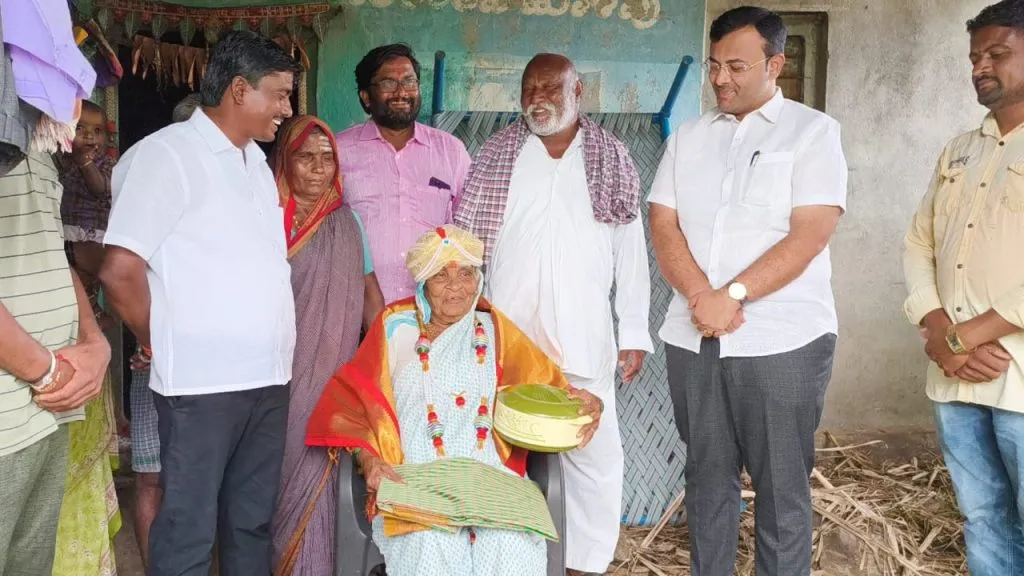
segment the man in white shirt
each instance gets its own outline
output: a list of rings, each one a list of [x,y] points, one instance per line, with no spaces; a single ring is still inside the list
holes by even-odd
[[[623,454],[615,410],[615,372],[618,365],[627,383],[640,371],[645,354],[653,349],[648,327],[650,289],[645,236],[639,212],[639,177],[626,147],[611,134],[578,112],[583,86],[572,63],[562,55],[542,54],[530,61],[523,75],[522,98],[523,118],[488,141],[474,160],[454,222],[484,240],[487,296],[559,365],[572,384],[596,394],[604,403],[604,417],[589,446],[563,455],[566,490],[566,562],[570,574],[605,572],[614,555],[621,519]],[[609,297],[615,283],[615,310],[619,321],[617,346]]]
[[[149,576],[208,575],[214,539],[218,541],[220,574],[230,575],[271,573],[270,524],[278,491],[288,409],[288,391],[295,340],[294,304],[276,185],[256,140],[273,141],[278,125],[292,113],[289,100],[298,66],[275,43],[250,32],[231,32],[213,46],[201,88],[202,105],[189,120],[166,127],[133,146],[115,167],[112,180],[113,206],[105,242],[110,246],[101,275],[112,304],[143,345],[152,349],[150,384],[158,414],[163,499],[150,531]]]
[[[782,96],[775,83],[785,61],[786,28],[777,13],[746,6],[725,13],[712,23],[710,56],[706,64],[719,107],[681,126],[669,142],[649,197],[652,235],[660,270],[676,293],[659,334],[666,344],[667,364],[677,426],[688,450],[686,466],[687,513],[691,534],[691,565],[694,576],[727,576],[733,573],[737,542],[741,468],[747,467],[756,489],[757,572],[760,576],[810,574],[812,516],[808,478],[814,463],[814,440],[831,371],[838,324],[830,284],[829,240],[846,205],[847,170],[836,120]]]

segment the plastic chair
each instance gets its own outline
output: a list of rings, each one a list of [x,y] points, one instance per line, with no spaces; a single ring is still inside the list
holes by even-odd
[[[353,459],[347,451],[341,451],[338,474],[338,494],[336,536],[335,576],[370,576],[374,569],[384,565],[384,559],[377,547],[373,542],[371,525],[364,512],[367,492],[364,478],[358,473]],[[530,453],[527,464],[528,476],[538,484],[545,497],[558,534],[562,540],[558,542],[547,541],[548,563],[547,576],[564,576],[566,572],[564,543],[565,525],[565,508],[563,476],[560,458],[556,455]]]

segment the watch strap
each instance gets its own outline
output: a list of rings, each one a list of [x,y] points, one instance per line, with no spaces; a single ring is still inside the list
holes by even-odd
[[[957,331],[956,325],[952,324],[947,328],[946,335],[946,342],[952,352],[956,355],[965,355],[971,352],[964,345]]]

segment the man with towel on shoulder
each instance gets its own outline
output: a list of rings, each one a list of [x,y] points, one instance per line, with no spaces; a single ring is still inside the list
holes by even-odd
[[[487,297],[544,350],[561,368],[572,386],[587,390],[601,398],[606,407],[600,427],[587,447],[563,455],[566,496],[566,556],[570,574],[604,573],[612,561],[620,530],[623,453],[614,407],[616,366],[621,368],[623,382],[629,382],[639,373],[645,354],[653,350],[648,328],[650,289],[646,244],[639,203],[639,177],[625,144],[578,111],[584,87],[572,62],[561,55],[539,54],[527,66],[521,84],[522,119],[498,133],[486,143],[472,165],[454,221],[484,240]],[[609,297],[614,283],[618,330],[617,347]]]

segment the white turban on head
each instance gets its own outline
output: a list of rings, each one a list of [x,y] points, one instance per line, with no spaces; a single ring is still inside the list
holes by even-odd
[[[480,267],[482,265],[484,249],[483,242],[471,233],[451,224],[447,224],[427,232],[421,236],[407,254],[406,265],[416,282],[420,284],[438,273],[451,262],[464,266]]]
[[[461,266],[471,266],[477,268],[482,266],[484,250],[483,242],[471,233],[454,225],[448,224],[429,231],[422,235],[407,253],[406,266],[417,283],[415,299],[422,323],[429,323],[432,315],[431,307],[424,291],[425,282],[452,263]],[[477,292],[478,299],[482,288],[482,277],[478,283]]]

